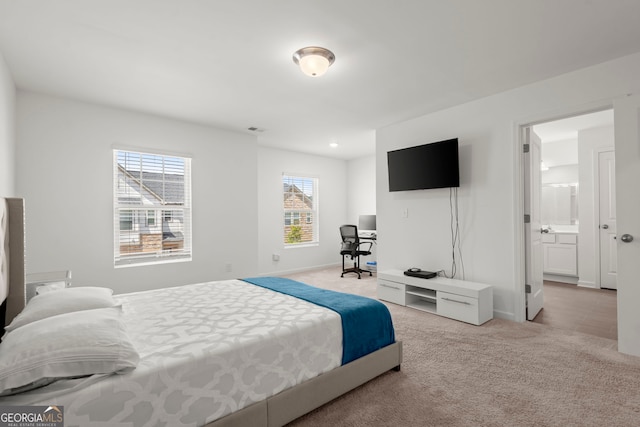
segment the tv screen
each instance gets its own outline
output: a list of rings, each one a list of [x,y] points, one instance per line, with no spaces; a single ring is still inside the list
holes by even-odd
[[[459,187],[458,138],[446,140],[387,152],[388,161],[389,191],[400,191],[454,187]]]

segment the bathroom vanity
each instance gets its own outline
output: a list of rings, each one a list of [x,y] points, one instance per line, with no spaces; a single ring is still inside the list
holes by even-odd
[[[543,253],[543,271],[545,275],[545,279],[573,283],[577,283],[578,275],[577,253],[578,243],[578,234],[575,232],[558,232],[551,230],[542,233]]]

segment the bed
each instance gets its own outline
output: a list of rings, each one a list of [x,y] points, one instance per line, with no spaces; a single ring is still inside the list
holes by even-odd
[[[391,321],[379,313],[389,312],[384,305],[374,300],[319,289],[284,279],[260,277],[203,283],[114,296],[115,306],[84,311],[108,315],[117,314],[131,343],[130,351],[118,374],[101,374],[61,380],[21,393],[0,397],[0,405],[64,405],[66,425],[163,425],[252,426],[281,426],[389,370],[399,370],[402,359],[402,343],[394,339]],[[5,326],[26,315],[24,283],[24,203],[22,199],[0,199],[0,221],[3,243],[1,293]],[[17,331],[28,329],[38,322],[9,331],[3,344]],[[360,308],[352,309],[349,302],[350,297]],[[378,311],[378,317],[368,317],[370,311]],[[51,317],[51,325],[58,318],[75,314]]]

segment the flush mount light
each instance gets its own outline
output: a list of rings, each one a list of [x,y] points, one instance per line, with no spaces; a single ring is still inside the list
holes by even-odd
[[[300,49],[293,54],[293,61],[300,66],[301,70],[307,75],[314,77],[322,76],[327,71],[329,67],[335,60],[335,56],[332,52],[325,48],[312,46],[313,47],[307,47]]]

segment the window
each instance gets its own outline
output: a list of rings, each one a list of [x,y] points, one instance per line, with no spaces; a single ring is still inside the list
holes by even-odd
[[[191,260],[191,197],[190,158],[118,150],[114,150],[114,265],[119,266],[183,260]]]
[[[120,220],[120,229],[125,231],[129,231],[133,229],[133,211],[129,210],[121,210],[119,214]]]
[[[318,243],[317,204],[318,182],[317,178],[291,176],[289,175],[283,175],[283,196],[284,218],[284,228],[283,232],[285,245],[290,246],[302,244]]]
[[[153,226],[155,225],[155,221],[156,211],[152,210],[148,210],[150,211],[147,211],[147,226]]]

